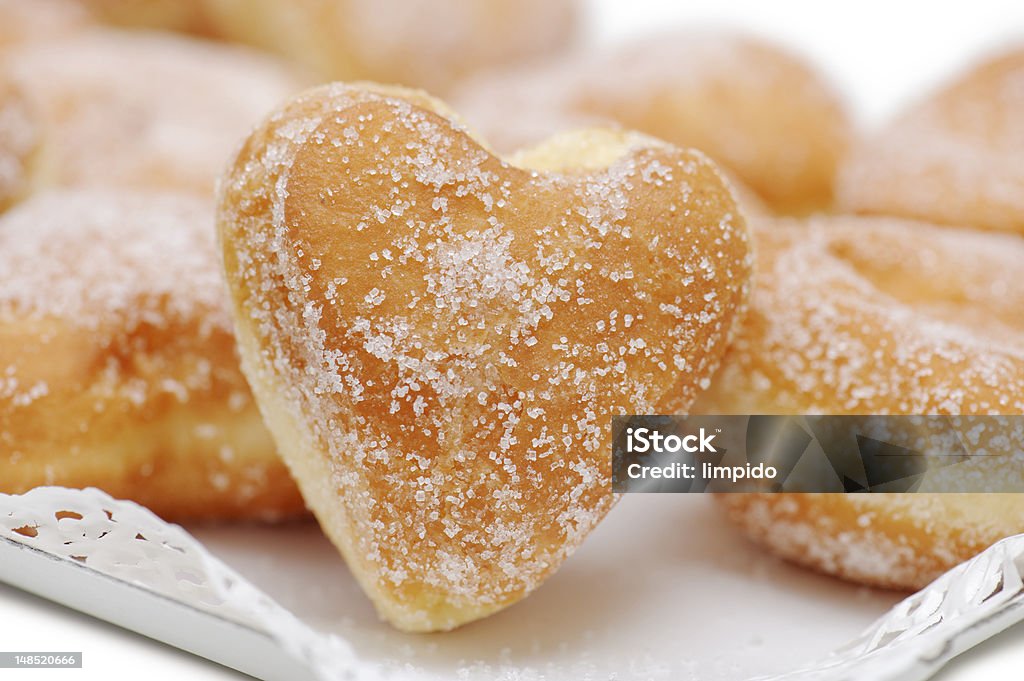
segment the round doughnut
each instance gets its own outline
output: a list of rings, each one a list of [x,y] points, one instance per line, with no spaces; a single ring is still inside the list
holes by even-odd
[[[855,148],[843,165],[837,179],[837,204],[852,212],[895,215],[942,223],[1024,234],[1024,47],[982,63],[904,113],[885,128]]]
[[[76,0],[0,0],[0,51],[15,44],[62,37],[70,34],[92,23],[88,12],[81,7]]]
[[[580,3],[576,0],[336,0],[189,0],[184,3],[168,0],[81,0],[101,17],[120,24],[188,30],[265,49],[294,60],[326,78],[340,80],[367,80],[421,87],[440,94],[449,90],[455,82],[471,73],[524,58],[545,56],[564,46],[576,34]]]
[[[75,190],[37,194],[0,216],[0,493],[20,493],[41,485],[101,488],[115,497],[135,500],[167,519],[271,518],[301,513],[305,505],[276,452],[240,371],[215,250],[211,201],[182,195]]]
[[[556,139],[510,163],[490,153],[434,99],[403,89],[336,85],[311,90],[274,114],[249,138],[220,184],[218,223],[244,370],[307,502],[384,618],[401,629],[421,631],[449,629],[507,607],[535,589],[569,556],[612,505],[609,415],[686,409],[715,369],[744,303],[750,266],[745,226],[729,188],[707,157],[632,133],[587,130]]]
[[[703,150],[761,196],[775,211],[803,212],[827,206],[831,201],[835,169],[847,146],[852,131],[845,110],[826,82],[800,59],[774,46],[746,36],[725,33],[675,32],[600,53],[577,53],[562,60],[479,77],[464,85],[453,98],[454,106],[500,150],[506,151],[528,145],[556,131],[586,125],[615,123],[682,145]]]
[[[49,187],[95,187],[187,191],[212,196],[214,183],[229,155],[249,130],[272,107],[301,88],[302,81],[274,59],[243,50],[176,36],[92,29],[61,40],[22,44],[6,51],[0,70],[3,88],[21,91],[37,129],[37,147],[28,182],[34,190]]]
[[[754,228],[757,262],[750,311],[721,368],[691,411],[709,414],[924,414],[971,415],[1024,413],[1024,283],[1017,274],[1024,259],[1024,242],[1017,237],[936,226],[897,219],[843,216],[797,221],[765,221]],[[749,537],[791,560],[856,582],[915,590],[1000,539],[1024,531],[1024,497],[1014,494],[731,494],[719,498]],[[1012,440],[999,446],[1013,456],[979,458],[956,467],[973,473],[958,480],[956,489],[982,492],[993,479],[1022,480],[1024,443]]]

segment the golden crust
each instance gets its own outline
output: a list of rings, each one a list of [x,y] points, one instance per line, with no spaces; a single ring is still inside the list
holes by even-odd
[[[212,197],[213,185],[225,161],[251,127],[274,105],[303,87],[303,80],[274,60],[245,50],[178,37],[90,28],[58,41],[41,41],[13,47],[5,53],[0,68],[0,93],[18,91],[30,113],[36,144],[25,182],[32,190],[53,187],[97,187],[188,191]],[[5,98],[0,101],[0,119],[13,104]],[[0,159],[11,153],[0,148]],[[5,129],[0,124],[0,145]]]
[[[0,492],[19,493],[40,485],[101,488],[116,497],[135,500],[165,518],[263,518],[302,513],[304,505],[262,424],[238,364],[213,244],[211,209],[206,201],[183,196],[88,192],[62,192],[31,197],[0,219]]]
[[[533,171],[502,162],[445,115],[442,106],[418,93],[337,84],[308,92],[275,114],[250,137],[221,183],[218,222],[244,366],[260,407],[309,504],[384,618],[406,630],[448,629],[504,608],[534,590],[576,547],[611,506],[608,418],[614,413],[684,411],[717,365],[746,296],[749,268],[746,229],[728,187],[705,156],[634,135],[611,132],[579,133],[516,160],[544,168]]]
[[[580,53],[550,64],[483,76],[461,88],[454,100],[456,107],[502,151],[530,144],[557,131],[585,125],[614,123],[650,134],[677,145],[698,148],[733,172],[777,211],[797,214],[830,205],[835,170],[851,139],[851,125],[843,106],[824,79],[799,59],[770,44],[732,34],[686,32],[668,34],[604,53]]]
[[[571,0],[313,0],[79,0],[103,18],[114,23],[188,31],[254,46],[286,57],[329,79],[348,80],[364,79],[426,88],[434,92],[444,92],[469,73],[521,59],[553,53],[572,38],[578,26],[579,2]]]
[[[1017,273],[1024,258],[1024,243],[1013,237],[937,227],[890,218],[831,217],[802,222],[768,221],[754,228],[757,264],[750,312],[711,387],[692,408],[697,413],[888,414],[1024,414],[1024,287]],[[883,586],[915,589],[1001,538],[1024,531],[1024,503],[1015,495],[984,494],[850,495],[735,495],[720,496],[731,517],[755,540],[787,558],[848,579]],[[992,477],[1021,479],[1023,471],[1017,456],[980,459],[970,465],[973,475],[957,481],[960,490],[983,490]]]
[[[896,215],[942,223],[1024,234],[1024,72],[1024,49],[1018,49],[982,63],[903,114],[877,134],[856,148],[842,167],[837,183],[837,201],[843,209],[863,213]]]

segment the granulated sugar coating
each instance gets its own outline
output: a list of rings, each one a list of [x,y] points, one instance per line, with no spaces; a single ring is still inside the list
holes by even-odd
[[[757,279],[750,313],[711,389],[700,402],[706,413],[883,414],[1011,414],[1024,413],[1024,283],[1016,273],[1024,261],[1024,242],[1013,237],[942,228],[891,218],[824,217],[801,221],[766,220],[755,224],[758,255]]]
[[[870,139],[857,147],[842,167],[837,181],[837,200],[843,209],[857,212],[896,215],[948,224],[962,225],[1024,234],[1024,49],[1017,49],[981,64],[945,88],[916,105]]]
[[[218,220],[245,370],[265,417],[311,508],[385,618],[405,630],[447,629],[496,611],[530,592],[566,558],[610,508],[610,415],[686,410],[717,366],[746,299],[750,265],[746,229],[727,185],[707,158],[642,137],[610,132],[578,133],[516,158],[526,170],[498,159],[454,123],[440,103],[408,90],[332,85],[309,92],[276,113],[249,139],[222,182]]]
[[[482,76],[463,87],[453,101],[458,110],[502,151],[533,143],[553,133],[583,125],[616,124],[703,151],[730,170],[774,208],[784,212],[802,212],[827,206],[831,201],[835,169],[851,138],[851,125],[842,104],[825,79],[798,58],[777,47],[746,36],[719,32],[676,31],[611,50],[575,53],[560,60]]]
[[[0,217],[0,493],[20,493],[39,485],[96,486],[115,496],[140,502],[164,517],[185,518],[261,517],[302,512],[303,503],[276,454],[238,366],[214,244],[212,211],[208,201],[186,196],[79,191],[38,194]]]
[[[755,227],[758,254],[757,283],[749,315],[711,386],[692,409],[697,413],[888,414],[1022,414],[1024,408],[1024,285],[1017,274],[1024,259],[1024,243],[1014,237],[938,227],[891,218],[832,217],[801,222],[769,221]],[[723,495],[731,514],[753,538],[793,560],[848,578],[872,584],[916,589],[1005,536],[1024,531],[1024,501],[1014,494],[758,495]],[[1019,429],[981,439],[968,427],[962,434],[974,452],[993,454],[926,477],[924,487],[986,492],[993,482],[1023,484],[1024,435]]]
[[[210,259],[213,246],[211,211],[202,200],[170,194],[128,194],[120,198],[113,192],[79,190],[43,193],[6,215],[0,223],[0,320],[58,318],[77,328],[98,329],[114,326],[129,330],[144,324],[166,329],[176,319],[202,316],[204,334],[230,331],[230,320],[222,303],[217,271]]]

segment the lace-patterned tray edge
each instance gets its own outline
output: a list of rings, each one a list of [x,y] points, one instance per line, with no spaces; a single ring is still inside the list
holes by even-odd
[[[62,576],[75,573],[99,576],[135,587],[127,590],[117,583],[123,598],[142,593],[156,598],[151,607],[183,608],[193,618],[212,619],[219,636],[266,639],[319,681],[370,680],[385,676],[382,665],[360,658],[351,644],[340,637],[315,631],[215,557],[181,527],[167,523],[137,504],[116,500],[96,489],[75,490],[45,486],[21,495],[0,495],[0,547],[0,555],[20,551],[65,567]],[[764,681],[820,681],[889,680],[924,681],[954,657],[1024,618],[1024,534],[1003,540],[893,607],[856,639],[806,668],[773,677],[764,677]],[[148,631],[115,615],[91,612],[61,595],[52,580],[31,591],[171,644],[198,652],[170,636]],[[0,578],[24,589],[27,581],[0,571]],[[241,669],[262,678],[273,678],[266,669]],[[238,668],[231,659],[199,652],[221,663]]]
[[[360,659],[349,643],[336,636],[316,632],[210,553],[180,526],[170,524],[133,502],[116,500],[97,489],[76,490],[44,486],[20,495],[0,495],[0,538],[31,549],[68,564],[59,578],[73,580],[73,575],[93,575],[90,588],[97,589],[96,574],[122,582],[120,599],[126,602],[141,591],[192,611],[191,621],[203,621],[195,613],[220,621],[214,628],[224,636],[261,637],[276,645],[299,666],[321,681],[379,678],[379,670],[371,662]],[[159,635],[134,627],[128,627],[170,644],[196,652],[173,636]],[[72,597],[54,598],[55,584],[42,595],[75,608]],[[121,613],[100,616],[124,627]],[[231,660],[211,656],[215,661],[238,668]],[[241,670],[264,677],[259,668]],[[163,608],[159,600],[150,600],[149,607]],[[192,632],[183,632],[184,639]]]

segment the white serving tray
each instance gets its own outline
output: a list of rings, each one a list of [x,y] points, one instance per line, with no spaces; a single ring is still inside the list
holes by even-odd
[[[111,500],[100,492],[43,488],[21,497],[0,497],[0,580],[268,680],[369,678],[553,681],[691,679],[733,681],[806,669],[786,678],[857,679],[924,679],[949,658],[1024,617],[1020,576],[1024,560],[1024,538],[1011,538],[902,604],[903,595],[853,586],[782,563],[743,541],[724,519],[709,496],[628,495],[558,573],[529,598],[499,614],[447,634],[403,635],[380,622],[329,542],[312,522],[268,526],[190,526],[191,536],[133,504]],[[27,525],[35,527],[35,538],[11,531]],[[71,510],[81,517],[54,518],[58,510]]]
[[[197,527],[192,533],[217,556],[315,629],[341,634],[361,652],[378,659],[413,665],[440,675],[460,668],[465,681],[511,677],[516,669],[543,672],[551,679],[670,679],[733,680],[789,670],[801,662],[809,662],[848,641],[905,595],[864,589],[798,569],[767,556],[741,538],[721,516],[710,497],[675,495],[628,495],[615,508],[572,558],[533,595],[503,612],[453,632],[430,635],[403,634],[380,622],[335,550],[313,523],[275,528]]]

